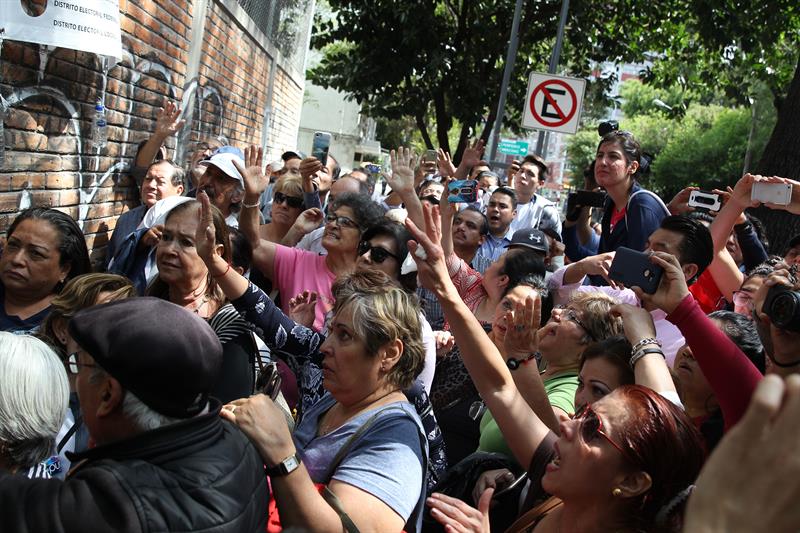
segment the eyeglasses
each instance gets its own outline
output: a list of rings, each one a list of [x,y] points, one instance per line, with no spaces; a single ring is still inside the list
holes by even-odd
[[[363,241],[359,244],[358,251],[359,256],[363,255],[369,250],[371,260],[375,263],[380,264],[384,262],[387,258],[392,257],[399,262],[399,258],[385,249],[377,246],[373,246],[367,241]]]
[[[557,306],[552,309],[554,310],[558,309],[562,312],[562,316],[567,319],[574,322],[585,331],[592,341],[596,342],[596,338],[592,333],[578,317],[577,312],[573,309],[563,306]]]
[[[339,216],[332,213],[326,214],[326,223],[335,223],[337,226],[358,229],[359,227],[357,223],[351,219],[345,216]]]
[[[92,368],[98,366],[97,364],[81,363],[78,362],[78,352],[73,352],[67,356],[65,363],[68,371],[71,374],[76,375],[79,373],[80,367],[87,367]]]
[[[280,192],[276,192],[274,195],[273,202],[277,204],[285,203],[288,207],[297,209],[303,207],[304,203],[303,198],[294,197],[286,195]]]
[[[605,431],[602,420],[591,407],[591,404],[586,404],[574,415],[574,420],[580,420],[580,435],[582,440],[587,444],[591,443],[599,435],[601,436],[625,456],[629,460],[633,460],[628,452],[619,444],[612,439]]]

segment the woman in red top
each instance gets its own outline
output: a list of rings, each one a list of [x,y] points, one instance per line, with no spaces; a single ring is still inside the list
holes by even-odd
[[[635,385],[620,388],[589,406],[575,419],[562,422],[553,460],[547,463],[541,488],[560,499],[547,515],[524,528],[540,532],[557,531],[640,529],[652,531],[659,510],[689,486],[699,473],[703,458],[699,435],[683,412],[652,390]],[[530,464],[536,460],[540,446],[551,449],[553,435],[520,394],[514,383],[509,368],[472,313],[459,296],[448,274],[442,249],[437,243],[440,229],[430,210],[426,209],[427,236],[407,220],[407,224],[419,243],[409,243],[415,258],[418,247],[424,248],[426,259],[417,259],[419,278],[423,285],[437,295],[454,334],[461,342],[463,359],[486,403],[499,425],[519,463]],[[450,516],[451,504],[434,505],[433,517],[453,527],[457,522]],[[534,305],[532,301],[526,304],[526,313],[514,313],[514,331],[526,329],[525,318],[530,319]],[[482,507],[487,508],[492,492],[488,490],[482,499]]]

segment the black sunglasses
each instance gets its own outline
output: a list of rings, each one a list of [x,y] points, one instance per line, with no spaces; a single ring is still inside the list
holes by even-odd
[[[277,204],[284,203],[291,208],[302,208],[304,204],[303,198],[294,197],[286,195],[280,192],[275,192],[273,202]]]
[[[370,252],[370,257],[373,262],[379,264],[383,263],[389,256],[399,261],[401,260],[395,255],[384,249],[384,248],[372,246],[368,241],[363,241],[359,244],[358,251],[358,255],[360,256],[364,254],[368,251]]]

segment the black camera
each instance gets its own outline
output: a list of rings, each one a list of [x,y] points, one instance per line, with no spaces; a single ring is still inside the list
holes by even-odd
[[[783,285],[775,285],[770,288],[768,292],[762,308],[763,312],[767,314],[774,325],[781,329],[794,332],[800,332],[800,293],[794,291]]]
[[[608,120],[610,121],[605,121],[599,124],[598,129],[598,133],[600,137],[604,137],[607,134],[619,130],[619,122],[615,120]]]

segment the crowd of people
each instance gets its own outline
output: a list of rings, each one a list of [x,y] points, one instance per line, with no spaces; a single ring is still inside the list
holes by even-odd
[[[542,195],[549,165],[533,154],[496,173],[483,158],[483,141],[469,143],[457,167],[444,149],[419,158],[406,147],[391,151],[390,165],[343,170],[331,152],[322,161],[292,149],[268,165],[260,147],[237,148],[218,138],[199,141],[186,169],[170,159],[164,143],[182,127],[178,106],[166,102],[151,136],[141,144],[131,172],[140,185],[140,204],[118,218],[101,272],[92,272],[86,242],[77,222],[55,208],[33,207],[21,211],[9,228],[0,259],[0,522],[1,531],[307,531],[588,532],[627,531],[792,531],[798,529],[795,445],[800,439],[794,412],[800,410],[800,278],[800,234],[788,243],[768,242],[761,222],[750,213],[753,186],[770,184],[792,189],[787,205],[765,204],[800,216],[800,181],[746,174],[727,190],[714,191],[723,203],[718,212],[690,205],[691,186],[667,202],[645,186],[647,161],[632,133],[604,131],[581,190],[605,193],[601,208],[573,204],[565,211]],[[475,179],[479,193],[472,203],[447,198],[451,181]],[[620,278],[618,256],[645,260],[640,285]]]

